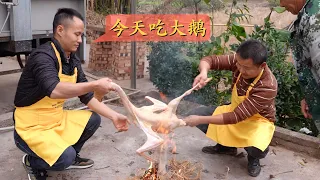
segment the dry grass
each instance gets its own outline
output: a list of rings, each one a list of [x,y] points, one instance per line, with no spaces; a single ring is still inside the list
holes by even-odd
[[[155,169],[151,169],[151,171],[147,169],[138,174],[134,177],[129,178],[128,180],[200,180],[201,178],[201,173],[203,168],[201,163],[192,163],[188,161],[178,161],[174,159],[169,160],[168,171],[164,176],[158,177]],[[149,172],[148,176],[145,176],[146,172]]]

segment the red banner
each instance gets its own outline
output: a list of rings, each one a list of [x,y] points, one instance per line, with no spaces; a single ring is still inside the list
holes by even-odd
[[[176,15],[170,14],[143,14],[127,15],[122,14],[118,15],[110,15],[106,16],[106,25],[105,34],[95,40],[95,42],[118,41],[209,41],[211,33],[210,23],[210,19],[208,15],[197,14],[180,14]]]

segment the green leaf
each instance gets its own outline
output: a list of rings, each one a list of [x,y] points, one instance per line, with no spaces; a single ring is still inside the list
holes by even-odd
[[[291,32],[290,34],[290,31],[284,30],[276,30],[276,31],[278,34],[278,40],[282,42],[287,42],[289,40]]]
[[[236,6],[237,4],[237,0],[233,0],[233,6]]]
[[[238,14],[234,13],[231,15],[237,18],[242,17],[248,15],[246,14]]]
[[[237,9],[242,13],[240,14],[244,14],[242,9],[240,8]]]
[[[282,13],[286,11],[286,8],[284,7],[276,6],[278,7],[273,7],[273,10],[277,12],[278,13]]]
[[[229,41],[229,35],[226,35],[225,38],[225,43]]]
[[[246,37],[246,33],[244,27],[237,25],[233,24],[232,26],[232,30],[235,34],[237,36],[246,38],[244,37]]]
[[[254,28],[256,32],[259,32],[261,30],[261,26],[255,25],[254,24]]]
[[[221,37],[220,36],[216,38],[216,43],[219,45],[221,45]]]
[[[216,38],[215,36],[211,36],[210,40],[214,42]]]
[[[211,1],[212,0],[204,0],[205,3],[209,5]]]
[[[244,10],[249,14],[249,10],[248,6],[244,5],[242,6],[244,6]]]

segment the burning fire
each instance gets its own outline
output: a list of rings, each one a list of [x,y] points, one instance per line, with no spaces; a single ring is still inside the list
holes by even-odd
[[[168,158],[167,160],[168,146],[171,145],[172,147],[172,153],[175,154],[177,149],[174,141],[170,137],[168,133],[166,133],[162,136],[164,136],[164,143],[159,147],[160,151],[158,159],[159,161],[155,163],[155,162],[148,161],[150,164],[149,168],[146,170],[144,174],[141,178],[143,180],[161,180],[164,179],[159,177],[163,177],[167,172]],[[180,171],[179,174],[181,171],[180,169]]]
[[[160,97],[162,101],[167,102],[168,102],[168,100],[165,94],[161,92],[160,93]]]
[[[172,154],[177,154],[177,148],[175,143],[173,139],[174,134],[171,131],[170,125],[171,126],[170,122],[162,121],[156,125],[152,126],[152,130],[160,134],[161,137],[164,141],[158,149],[159,154],[155,160],[156,161],[148,161],[150,164],[147,170],[143,171],[143,175],[140,174],[139,179],[142,180],[185,180],[190,179],[199,180],[201,169],[193,165],[187,161],[177,162],[174,158],[169,161],[168,156],[168,149],[170,145]],[[161,96],[162,101],[168,101],[168,98],[162,93],[160,93],[160,98]]]
[[[143,175],[141,179],[144,180],[160,180],[158,176],[158,165],[159,164],[150,162],[150,166],[149,166],[148,170],[146,170],[144,175]]]

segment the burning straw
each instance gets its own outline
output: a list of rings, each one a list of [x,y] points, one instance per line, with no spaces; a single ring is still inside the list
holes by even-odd
[[[192,163],[188,161],[178,161],[174,159],[171,159],[167,167],[167,173],[163,175],[160,176],[158,173],[158,165],[156,164],[150,166],[149,169],[145,170],[143,173],[136,176],[128,179],[129,180],[199,180],[201,179],[202,165],[203,164],[197,163]]]

